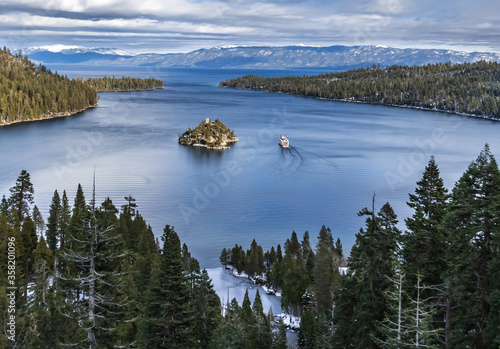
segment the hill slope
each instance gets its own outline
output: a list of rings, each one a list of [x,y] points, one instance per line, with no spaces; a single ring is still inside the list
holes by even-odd
[[[97,94],[95,89],[80,80],[73,80],[53,73],[42,65],[38,67],[21,54],[12,55],[9,50],[0,50],[0,125],[41,119],[72,114],[97,104]]]

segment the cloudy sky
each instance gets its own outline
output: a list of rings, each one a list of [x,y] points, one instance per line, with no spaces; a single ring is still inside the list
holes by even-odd
[[[500,0],[492,0],[260,0],[15,0],[0,0],[0,37],[5,45],[12,49],[58,44],[96,47],[117,48],[136,53],[153,52],[184,52],[221,45],[242,45],[269,44],[278,46],[292,44],[331,45],[339,44],[352,45],[370,44],[400,47],[447,48],[468,51],[489,51],[500,52]]]

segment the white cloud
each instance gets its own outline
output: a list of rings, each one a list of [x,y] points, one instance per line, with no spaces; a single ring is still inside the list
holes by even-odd
[[[38,0],[5,0],[1,2],[6,9],[0,17],[0,35],[4,37],[13,33],[23,33],[25,42],[30,41],[30,34],[45,32],[47,43],[55,43],[65,36],[65,44],[73,44],[76,39],[85,46],[85,37],[96,37],[101,35],[111,42],[112,37],[135,36],[143,38],[137,47],[148,47],[151,40],[160,45],[159,38],[179,37],[179,46],[183,36],[193,45],[192,36],[203,37],[199,44],[205,47],[226,44],[272,43],[277,45],[302,42],[327,45],[336,44],[382,44],[398,46],[424,46],[430,44],[452,47],[456,45],[464,47],[478,45],[500,51],[500,23],[496,17],[500,10],[500,2],[491,0],[478,0],[473,3],[465,0],[393,0],[279,1],[221,0],[194,2],[187,0],[50,0],[42,2]],[[70,40],[66,33],[73,33],[74,39]],[[39,38],[33,37],[33,46]],[[16,39],[10,37],[6,41],[12,41]]]

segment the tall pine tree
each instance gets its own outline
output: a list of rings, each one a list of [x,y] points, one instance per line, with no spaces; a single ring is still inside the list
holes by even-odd
[[[58,227],[59,221],[59,217],[61,209],[61,202],[60,197],[57,190],[55,190],[53,195],[51,204],[49,208],[49,214],[47,226],[47,231],[46,233],[48,246],[54,253],[57,247],[59,235]]]
[[[30,174],[26,170],[22,170],[19,176],[16,181],[15,185],[10,189],[11,195],[8,201],[9,205],[14,209],[17,215],[18,219],[20,223],[30,214],[30,209],[29,205],[34,203],[34,190],[32,182],[31,184]]]
[[[494,255],[498,253],[498,248],[493,241],[500,228],[500,173],[497,163],[487,144],[476,160],[472,162],[453,188],[449,209],[443,224],[449,237],[449,249],[447,255],[448,267],[444,274],[453,303],[450,319],[451,326],[447,341],[448,347],[459,348],[487,348],[483,335],[487,320],[490,315],[490,306],[489,302],[495,283],[495,273],[491,269]]]
[[[166,225],[162,238],[163,246],[160,267],[152,272],[150,286],[146,293],[144,314],[139,325],[138,339],[142,348],[188,348],[192,346],[193,328],[193,317],[190,306],[190,290],[183,272],[183,266],[180,241],[173,227]]]
[[[446,212],[448,195],[434,157],[432,157],[426,167],[421,180],[417,182],[415,193],[409,195],[408,206],[414,210],[413,216],[405,220],[408,230],[403,237],[403,245],[402,254],[406,270],[405,289],[411,298],[415,299],[417,290],[414,286],[417,282],[417,274],[422,276],[420,283],[429,287],[424,288],[421,295],[421,299],[426,299],[437,309],[434,321],[434,328],[444,329],[446,321],[446,298],[442,291],[445,287],[441,272],[446,269],[446,261],[445,257],[448,241],[445,231],[441,225]]]
[[[360,216],[367,216],[365,230],[361,229],[357,235],[355,244],[348,259],[348,272],[342,281],[342,286],[337,293],[335,299],[336,306],[334,320],[336,328],[333,339],[335,345],[341,347],[372,348],[378,347],[373,337],[382,335],[377,333],[377,324],[382,321],[387,310],[384,293],[390,284],[387,278],[393,275],[398,252],[398,244],[400,240],[400,231],[396,228],[397,218],[391,206],[387,202],[376,216],[373,210],[374,202],[370,211],[366,208],[359,213]]]

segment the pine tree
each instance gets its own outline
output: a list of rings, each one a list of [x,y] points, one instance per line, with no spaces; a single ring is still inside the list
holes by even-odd
[[[29,215],[23,222],[21,232],[23,250],[24,270],[25,281],[24,286],[24,293],[25,299],[27,299],[28,287],[29,276],[33,270],[34,260],[33,252],[36,248],[38,240],[37,237],[35,224]]]
[[[166,225],[162,239],[164,243],[161,258],[160,268],[152,273],[150,287],[146,293],[144,314],[139,325],[139,342],[143,348],[184,348],[192,346],[192,329],[193,321],[190,308],[189,287],[183,272],[180,241],[172,226]]]
[[[253,317],[252,332],[253,341],[257,348],[270,348],[272,345],[272,333],[270,323],[270,319],[268,319],[264,313],[262,303],[259,292],[257,288],[255,297],[252,308]]]
[[[417,298],[411,301],[412,308],[409,312],[413,317],[409,320],[413,322],[413,326],[406,329],[407,337],[410,341],[410,346],[436,349],[439,347],[437,343],[439,329],[435,329],[432,325],[434,309],[432,306],[430,311],[426,306],[426,301],[423,297],[425,287],[421,283],[422,275],[418,274],[417,277],[417,283],[415,287],[417,290]]]
[[[129,195],[128,197],[124,197],[127,202],[127,204],[123,205],[122,206],[123,213],[130,216],[130,217],[134,217],[136,212],[137,205],[136,203],[136,199]]]
[[[66,235],[69,233],[71,217],[71,208],[65,191],[64,189],[62,197],[61,204],[58,216],[58,229],[60,244],[59,248],[63,250],[66,239]]]
[[[435,307],[429,304],[429,299],[424,299],[423,296],[425,288],[421,283],[422,275],[418,274],[416,278],[417,282],[414,286],[416,290],[416,298],[414,299],[408,296],[403,290],[404,271],[402,269],[402,265],[397,263],[395,266],[395,272],[393,277],[388,279],[391,284],[384,292],[386,304],[386,312],[383,321],[378,322],[378,329],[371,334],[373,339],[381,348],[409,348],[413,347],[438,348],[437,342],[439,334],[439,329],[433,328],[432,324]]]
[[[287,310],[288,313],[295,315],[300,315],[301,311],[302,296],[307,289],[310,283],[308,275],[302,262],[301,253],[301,246],[298,240],[296,233],[292,231],[291,238],[286,240],[285,247],[285,256],[278,263],[273,266],[271,274],[274,284],[282,289],[282,296],[281,300],[282,308]],[[278,252],[282,251],[278,244]],[[280,260],[279,255],[277,260]]]
[[[288,347],[286,332],[286,328],[282,320],[280,319],[277,326],[278,330],[273,333],[273,338],[272,349],[287,349]]]
[[[139,244],[138,252],[136,256],[135,267],[135,273],[137,281],[137,286],[141,295],[147,290],[149,283],[151,279],[151,267],[154,263],[153,264],[154,259],[157,259],[158,255],[157,245],[156,244],[154,234],[149,226],[141,235],[140,239]]]
[[[59,235],[58,227],[59,221],[59,216],[61,209],[61,203],[59,195],[57,190],[55,190],[53,195],[51,204],[49,208],[49,215],[48,219],[46,237],[47,235],[47,242],[50,249],[54,252],[56,251]]]
[[[490,312],[487,319],[484,331],[484,340],[486,347],[491,348],[496,347],[500,347],[500,251],[500,234],[498,231],[492,236],[494,247],[494,251],[496,251],[492,257],[491,261],[489,262],[488,269],[491,273],[492,287],[492,291],[488,298],[488,303],[490,307]]]
[[[230,254],[226,248],[223,248],[223,250],[221,252],[219,259],[222,265],[226,268],[230,261]]]
[[[42,236],[45,229],[45,223],[42,215],[39,210],[37,206],[35,205],[33,209],[33,220],[35,223],[37,230],[37,234],[41,236],[41,234]]]
[[[381,347],[394,348],[401,348],[405,346],[404,342],[405,336],[406,313],[403,307],[405,293],[403,291],[403,280],[404,274],[401,264],[396,264],[394,276],[389,278],[390,284],[384,292],[385,301],[387,306],[383,321],[379,321],[377,333],[378,337],[374,333],[372,337]]]
[[[240,312],[240,316],[242,320],[246,323],[250,323],[252,319],[252,314],[251,303],[248,292],[248,289],[246,289]]]
[[[309,232],[307,231],[306,231],[303,236],[303,239],[301,243],[301,252],[302,262],[304,266],[305,267],[310,254],[313,250],[310,244]]]
[[[193,313],[198,315],[194,319],[194,330],[193,336],[202,348],[208,348],[212,336],[222,318],[221,313],[220,300],[213,288],[213,286],[206,270],[203,269],[192,292]]]
[[[451,326],[447,343],[450,347],[459,348],[473,347],[478,348],[487,348],[482,335],[490,310],[488,300],[493,290],[492,286],[497,282],[492,277],[496,274],[489,269],[495,253],[493,240],[498,234],[500,223],[500,170],[487,144],[476,160],[472,162],[454,187],[449,208],[443,224],[446,228],[450,243],[447,255],[448,268],[445,272],[445,277],[454,306],[450,318]]]
[[[7,200],[5,196],[4,194],[0,203],[0,214],[4,215],[6,218],[9,212],[9,205]]]
[[[298,334],[298,343],[301,348],[312,349],[316,348],[317,330],[318,332],[317,325],[317,320],[315,315],[315,311],[312,309],[308,309],[304,311],[301,317],[300,328]]]
[[[43,266],[49,270],[53,269],[54,262],[54,258],[53,253],[47,245],[43,236],[41,236],[34,251],[33,250],[33,255],[35,270],[39,270]]]
[[[81,184],[78,185],[77,191],[75,196],[73,209],[69,227],[72,233],[76,239],[85,239],[85,234],[88,233],[87,229],[87,225],[89,218],[89,209],[86,203],[84,193]],[[71,247],[74,248],[74,246]]]
[[[247,274],[251,277],[256,276],[254,275],[259,275],[265,271],[264,262],[264,257],[262,247],[258,245],[254,239],[253,239],[250,250],[247,250],[245,262],[245,270]]]
[[[383,205],[377,216],[374,212],[374,197],[373,199],[372,210],[364,209],[358,214],[366,217],[366,230],[361,229],[357,235],[355,244],[351,250],[351,254],[348,260],[348,274],[342,278],[342,285],[335,298],[335,307],[334,323],[336,327],[333,339],[334,344],[341,347],[350,346],[362,348],[373,348],[377,346],[373,339],[373,332],[376,331],[378,322],[382,320],[387,310],[383,294],[390,285],[386,278],[391,278],[394,271],[394,266],[398,253],[398,244],[400,240],[400,231],[396,228],[397,218],[389,203]]]
[[[317,313],[320,314],[325,312],[329,312],[332,308],[334,291],[339,287],[340,281],[340,277],[339,268],[343,259],[343,255],[339,255],[334,245],[332,234],[330,229],[322,226],[318,237],[318,241],[316,249],[315,262],[313,273],[314,277],[313,289],[317,303]]]
[[[417,274],[423,275],[422,284],[429,286],[438,286],[443,289],[442,271],[446,269],[445,254],[448,240],[441,225],[446,209],[448,195],[434,158],[433,156],[426,167],[421,180],[417,182],[417,187],[414,194],[410,194],[410,200],[408,204],[414,211],[413,217],[406,219],[406,224],[409,230],[403,237],[403,245],[402,254],[407,272],[406,289],[411,297],[415,299],[417,290],[415,288]],[[445,318],[445,307],[441,298],[443,293],[436,288],[425,288],[421,296],[425,299],[430,299],[440,310],[436,313],[435,324],[436,328],[444,328]]]
[[[22,170],[19,176],[16,181],[15,185],[10,189],[11,195],[8,201],[10,207],[14,208],[18,218],[19,222],[23,222],[24,218],[30,214],[30,209],[29,205],[34,203],[34,190],[33,185],[31,182],[29,173],[25,170]]]
[[[64,264],[72,265],[70,269],[65,267],[57,277],[62,281],[61,290],[67,301],[72,305],[72,309],[65,315],[78,322],[81,326],[82,331],[77,335],[77,340],[92,349],[116,342],[109,330],[116,328],[118,322],[126,320],[126,314],[123,314],[123,304],[119,303],[122,282],[120,278],[122,274],[120,270],[121,262],[124,255],[123,247],[113,226],[102,228],[102,221],[98,222],[98,210],[95,204],[95,186],[90,207],[85,204],[83,193],[79,185],[73,212],[72,223],[75,228],[68,236],[68,245],[72,247],[65,248],[61,253],[61,258]],[[79,297],[80,291],[86,297]],[[66,343],[66,345],[75,345],[75,343]]]
[[[44,349],[58,349],[66,347],[62,344],[70,342],[76,339],[73,337],[78,331],[78,322],[63,315],[61,309],[66,308],[63,296],[55,290],[55,284],[50,285],[50,279],[52,276],[50,269],[51,265],[52,252],[45,244],[42,237],[37,247],[37,251],[43,245],[45,245],[46,256],[42,253],[38,253],[37,263],[39,273],[34,290],[34,299],[30,308],[30,312],[34,315],[39,341],[39,348]]]
[[[225,315],[214,333],[209,344],[209,348],[214,349],[226,348],[231,349],[235,349],[244,348],[244,340],[243,331],[244,325],[240,317],[240,308],[236,299],[234,297],[231,302],[228,302],[228,306],[226,310]]]
[[[116,325],[116,329],[111,333],[114,347],[135,347],[130,343],[135,343],[138,330],[137,325],[137,320],[143,312],[143,307],[142,298],[138,288],[136,274],[134,271],[134,266],[130,264],[129,260],[124,259],[121,269],[123,271],[122,276],[120,279],[121,283],[120,293],[117,298],[117,302],[122,307],[121,312],[126,315],[124,321],[119,321]]]

